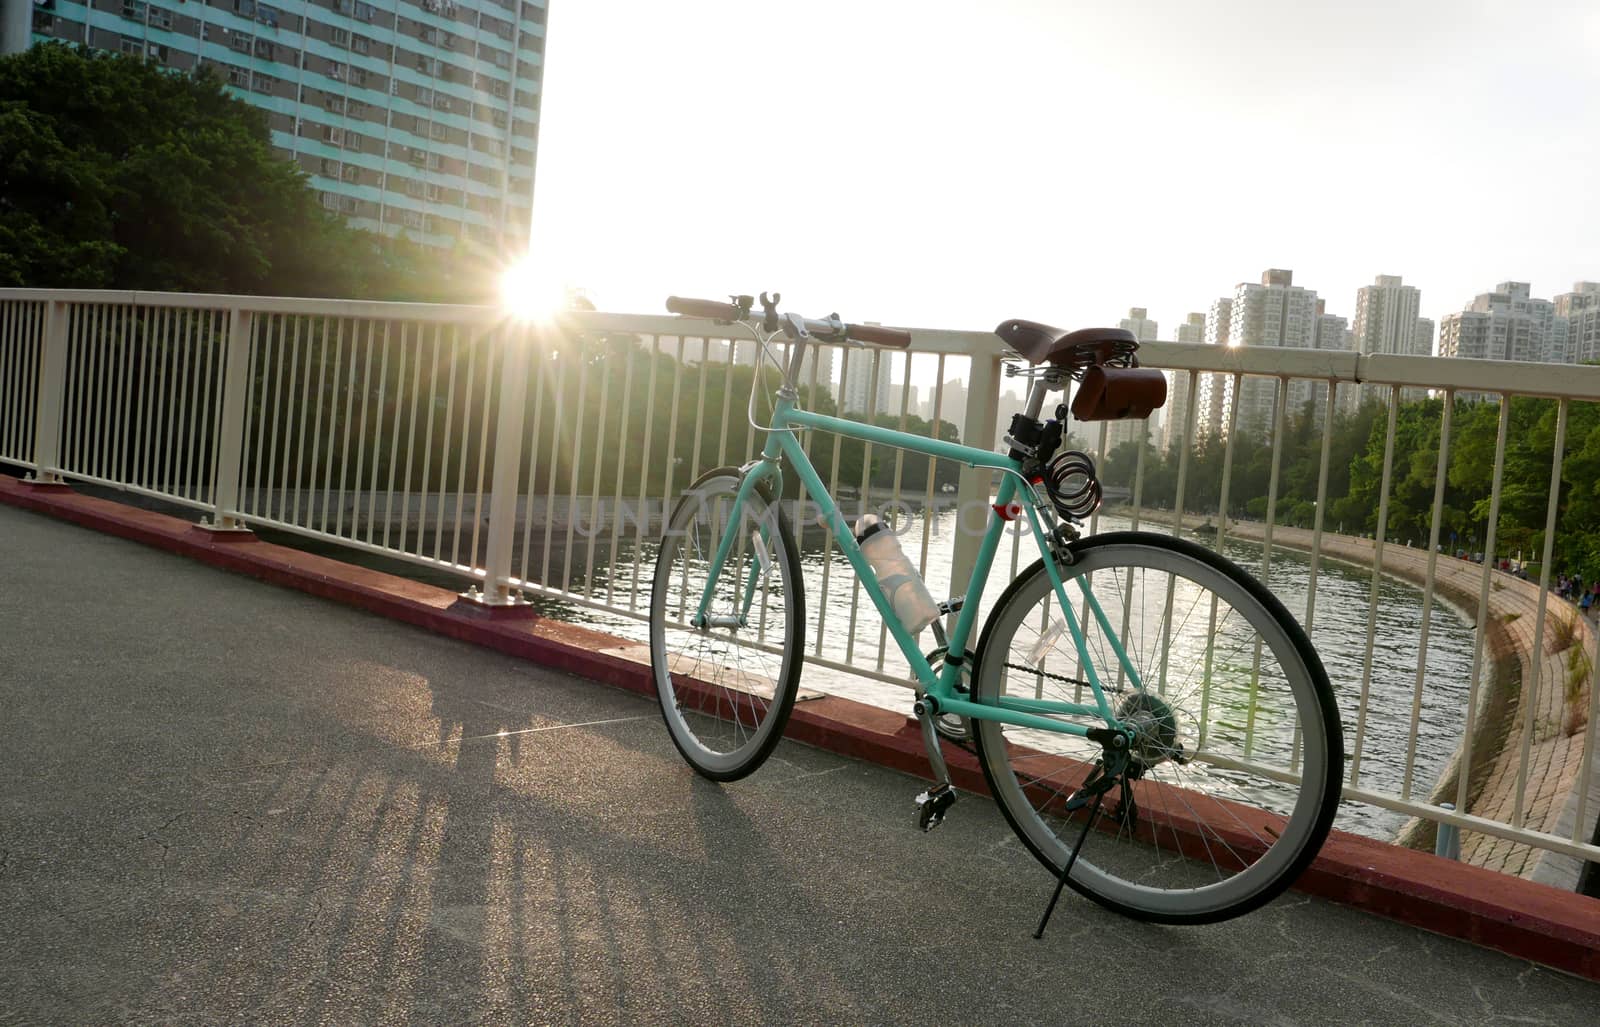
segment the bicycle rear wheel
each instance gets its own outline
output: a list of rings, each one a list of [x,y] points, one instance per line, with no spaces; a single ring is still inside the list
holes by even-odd
[[[1342,734],[1333,695],[1320,661],[1302,629],[1266,588],[1220,555],[1178,538],[1129,531],[1098,536],[1073,545],[1074,563],[1057,565],[1075,609],[1063,614],[1042,561],[1029,568],[1004,591],[982,632],[975,671],[974,701],[992,703],[1002,696],[1094,703],[1066,617],[1078,625],[1113,713],[1136,732],[1131,746],[1137,770],[1125,796],[1118,787],[1106,793],[1097,828],[1089,831],[1067,883],[1096,902],[1134,918],[1167,923],[1204,923],[1227,919],[1258,907],[1290,886],[1319,850],[1336,810],[1342,771]],[[1052,873],[1059,875],[1091,809],[1064,809],[1103,750],[1083,737],[975,720],[977,748],[990,789],[1019,838]],[[1105,621],[1088,612],[1078,583],[1087,578]],[[1116,656],[1113,640],[1119,640],[1139,680],[1139,688]],[[1101,726],[1100,718],[1071,718],[1086,727]]]
[[[650,605],[650,643],[652,670],[664,719],[676,748],[698,773],[721,782],[744,777],[762,764],[779,741],[795,701],[804,645],[804,596],[797,547],[782,508],[757,487],[738,513],[733,508],[741,480],[736,468],[720,468],[703,474],[685,491],[670,514],[656,565]],[[711,592],[710,624],[695,626],[694,621],[720,541],[730,528],[738,534]]]

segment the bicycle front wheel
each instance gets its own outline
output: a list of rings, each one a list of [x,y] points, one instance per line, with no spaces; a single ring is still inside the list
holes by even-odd
[[[1073,608],[1063,612],[1042,561],[1029,568],[1002,594],[982,633],[975,672],[974,701],[993,704],[1002,697],[1094,704],[1085,666],[1067,619],[1077,626],[1115,718],[1134,731],[1129,781],[1106,792],[1096,826],[1088,831],[1067,883],[1098,903],[1134,918],[1165,923],[1208,923],[1247,913],[1285,890],[1309,864],[1326,836],[1337,806],[1343,761],[1341,731],[1333,695],[1320,661],[1301,627],[1265,587],[1222,556],[1181,539],[1139,531],[1097,536],[1073,545],[1074,562],[1057,565]],[[1059,875],[1094,805],[1065,809],[1103,751],[1081,736],[975,719],[977,749],[990,789],[1019,838],[1052,873]],[[1104,724],[1099,717],[1063,717],[1087,728]],[[1100,614],[1085,600],[1080,583],[1089,584]]]
[[[765,761],[779,741],[795,701],[804,645],[804,596],[797,547],[782,508],[760,488],[753,490],[740,510],[734,506],[741,479],[736,468],[720,468],[703,474],[682,495],[668,518],[652,585],[649,626],[652,669],[662,712],[674,744],[693,769],[712,780],[727,781],[746,776]],[[734,531],[734,541],[711,589],[705,618],[697,623],[712,564],[725,533]]]

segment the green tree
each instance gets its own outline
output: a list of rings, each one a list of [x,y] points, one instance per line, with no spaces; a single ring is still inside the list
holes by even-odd
[[[419,245],[352,229],[322,208],[304,173],[272,151],[266,112],[231,96],[209,68],[193,75],[174,73],[140,59],[48,42],[0,60],[0,198],[0,286],[101,288],[447,301],[478,301],[492,274],[474,274],[474,260],[442,259]]]

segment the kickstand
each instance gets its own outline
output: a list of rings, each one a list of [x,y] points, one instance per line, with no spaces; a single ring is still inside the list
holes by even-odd
[[[1095,793],[1093,805],[1080,833],[1060,873],[1056,887],[1034,935],[1035,940],[1040,940],[1055,907],[1089,831],[1099,817],[1104,790]]]

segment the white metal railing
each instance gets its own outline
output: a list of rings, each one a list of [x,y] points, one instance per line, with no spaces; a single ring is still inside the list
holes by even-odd
[[[760,445],[744,409],[759,363],[752,340],[668,317],[578,313],[541,334],[488,308],[171,294],[0,289],[0,460],[39,477],[116,487],[202,511],[216,527],[254,526],[415,564],[480,587],[483,602],[504,605],[530,594],[621,634],[642,639],[643,595],[665,501],[708,468],[748,461]],[[1347,724],[1347,800],[1362,807],[1449,825],[1556,857],[1600,860],[1591,832],[1600,806],[1587,724],[1600,721],[1594,634],[1548,593],[1569,419],[1576,405],[1600,402],[1600,368],[1151,343],[1140,357],[1172,375],[1172,467],[1142,445],[1112,490],[1127,500],[1094,520],[1176,532],[1209,520],[1217,541],[1293,601],[1330,665]],[[934,433],[957,421],[967,442],[993,445],[1004,422],[1002,346],[992,333],[916,330],[910,353],[825,347],[804,367],[802,401],[850,403],[847,414]],[[989,474],[811,432],[806,449],[841,503],[899,507],[906,546],[937,595],[964,588],[992,487]],[[1426,430],[1437,433],[1428,537],[1410,549],[1389,532],[1400,399],[1424,390],[1499,404],[1482,564],[1441,556],[1455,405],[1445,401]],[[803,503],[794,516],[808,580],[808,680],[878,701],[907,675],[880,619]],[[1340,412],[1363,389],[1388,403],[1372,539],[1328,525],[1331,445]],[[1548,496],[1536,584],[1494,571],[1501,506],[1509,483],[1525,507],[1532,488]],[[1554,399],[1548,481],[1503,481],[1513,397]],[[1320,431],[1313,518],[1302,528],[1278,508],[1295,408],[1309,408]],[[1550,794],[1548,700],[1577,680],[1559,794]],[[1498,687],[1490,638],[1509,637],[1528,658],[1514,697]],[[1100,425],[1086,433],[1109,481],[1120,437],[1148,437],[1148,425]],[[1444,645],[1472,656],[1448,674],[1436,669],[1441,631],[1467,632],[1436,596],[1472,612],[1471,633]],[[1484,710],[1498,716],[1509,701],[1517,713],[1504,748],[1485,758]],[[1262,515],[1240,521],[1234,481],[1265,460],[1268,481],[1249,485]],[[1014,536],[994,568],[997,579],[1013,577],[1031,549]],[[1386,595],[1380,562],[1416,583],[1403,602]],[[1486,789],[1511,796],[1503,808],[1484,808]]]

